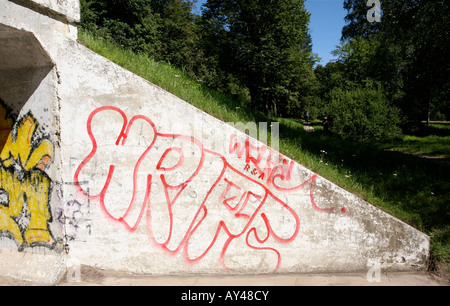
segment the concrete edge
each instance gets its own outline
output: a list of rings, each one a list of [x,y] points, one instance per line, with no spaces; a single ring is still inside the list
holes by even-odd
[[[66,271],[66,264],[65,255],[57,253],[45,254],[15,251],[15,250],[0,249],[0,277],[6,278],[12,281],[21,282],[37,285],[53,285],[61,281],[62,278]]]
[[[399,272],[381,271],[379,275],[373,275],[366,271],[347,273],[308,273],[302,274],[290,273],[251,275],[207,275],[203,274],[183,275],[142,275],[111,270],[105,270],[88,266],[81,266],[80,273],[80,278],[74,281],[74,279],[66,276],[61,279],[55,286],[450,286],[450,280],[446,280],[425,271],[407,272]]]

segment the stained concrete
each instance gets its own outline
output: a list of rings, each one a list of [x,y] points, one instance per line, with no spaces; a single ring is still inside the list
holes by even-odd
[[[378,279],[371,275],[368,276],[366,272],[354,273],[333,273],[311,274],[276,274],[272,275],[220,276],[191,275],[181,276],[155,276],[131,274],[112,270],[104,270],[87,266],[83,266],[80,271],[79,278],[75,278],[73,274],[69,278],[65,274],[60,280],[53,285],[56,286],[182,286],[186,287],[205,286],[242,286],[244,290],[248,286],[367,286],[450,286],[450,281],[438,277],[432,274],[424,272],[381,272]],[[0,277],[0,286],[22,286],[33,285],[33,283],[8,278],[4,277]]]

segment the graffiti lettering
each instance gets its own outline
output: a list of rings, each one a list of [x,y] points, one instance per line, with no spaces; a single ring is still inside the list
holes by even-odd
[[[265,145],[259,146],[252,144],[251,138],[247,138],[243,144],[235,140],[235,134],[230,135],[229,154],[235,154],[240,159],[245,156],[245,165],[244,170],[264,181],[267,184],[271,184],[274,177],[278,172],[281,172],[284,181],[291,181],[291,175],[294,164],[294,161],[290,161],[285,157],[271,148]]]
[[[39,126],[30,112],[20,120],[16,122],[4,143],[0,156],[0,234],[14,238],[18,245],[20,250],[27,246],[41,245],[51,247],[55,243],[48,227],[48,222],[52,221],[48,203],[51,181],[44,170],[49,164],[53,155],[53,147],[50,141],[39,135],[38,130]]]
[[[134,232],[142,220],[146,220],[148,236],[151,243],[172,254],[182,254],[188,262],[197,262],[212,252],[219,255],[218,259],[227,269],[226,256],[231,248],[241,250],[243,246],[255,252],[269,252],[277,257],[273,269],[280,267],[281,255],[276,246],[292,242],[298,235],[300,228],[300,218],[297,212],[274,194],[266,185],[270,185],[280,192],[297,192],[309,186],[311,203],[317,211],[330,213],[331,209],[321,209],[315,203],[313,191],[317,176],[313,176],[301,184],[289,188],[279,186],[280,182],[290,181],[294,163],[277,153],[278,160],[272,161],[274,154],[269,147],[256,148],[247,139],[243,145],[231,138],[229,152],[245,159],[246,165],[243,173],[232,166],[222,154],[206,149],[200,141],[190,136],[159,133],[151,119],[141,115],[135,116],[129,120],[121,109],[110,105],[93,110],[87,121],[87,131],[92,144],[91,150],[75,171],[74,181],[80,191],[91,198],[99,201],[102,210],[108,218],[123,224],[130,232]],[[89,181],[89,191],[82,186],[82,181]],[[108,129],[104,128],[104,122],[108,122]]]

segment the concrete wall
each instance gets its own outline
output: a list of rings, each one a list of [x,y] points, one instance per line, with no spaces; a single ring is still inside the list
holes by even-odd
[[[385,269],[407,270],[424,266],[428,250],[428,239],[421,233],[313,173],[307,169],[166,92],[113,64],[74,42],[66,54],[68,60],[59,66],[61,77],[61,129],[64,181],[74,183],[75,191],[65,191],[66,201],[77,204],[88,226],[76,233],[75,241],[70,244],[72,254],[86,263],[104,268],[111,267],[142,273],[240,273],[349,271],[364,270],[378,260]]]
[[[1,0],[0,8],[0,39],[8,43],[0,45],[0,79],[13,80],[0,87],[0,94],[10,119],[11,142],[6,141],[2,152],[10,152],[12,147],[35,153],[32,160],[37,162],[27,170],[19,170],[17,159],[3,165],[2,170],[10,181],[23,182],[25,176],[33,188],[14,189],[18,184],[9,184],[8,194],[33,193],[37,199],[39,227],[47,226],[47,241],[32,241],[43,235],[27,235],[27,223],[17,217],[30,200],[17,202],[15,211],[11,213],[11,196],[4,198],[1,217],[0,256],[7,256],[0,266],[0,273],[15,276],[10,259],[21,253],[31,254],[26,266],[40,271],[40,281],[53,282],[60,277],[69,262],[138,273],[163,274],[290,273],[368,270],[378,263],[382,269],[397,270],[424,269],[429,251],[428,237],[333,184],[253,138],[214,118],[87,49],[76,41],[76,28],[71,21],[78,13],[70,13],[71,18],[62,18],[53,13],[44,14],[47,1],[36,1],[39,9],[22,5],[17,1]],[[32,150],[25,146],[26,138],[16,146],[13,136],[32,129],[22,127],[28,114],[41,129],[30,143]],[[42,270],[42,255],[54,257],[55,264]],[[29,272],[16,277],[33,279],[35,273]],[[22,45],[35,45],[19,53],[10,49],[23,50]],[[21,89],[24,83],[30,84],[25,95]],[[13,54],[23,60],[8,61]],[[52,11],[64,12],[64,8],[52,7]],[[70,9],[77,7],[74,0]]]
[[[64,224],[55,221],[59,207],[59,199],[56,186],[59,180],[59,119],[57,110],[59,103],[57,91],[58,80],[57,69],[49,48],[44,47],[35,33],[37,27],[42,27],[41,35],[47,36],[48,41],[53,35],[53,29],[46,28],[46,24],[53,23],[53,19],[40,15],[34,16],[31,10],[6,1],[0,1],[0,8],[0,145],[0,176],[0,236],[1,258],[0,271],[4,275],[42,283],[54,283],[65,269],[63,252],[64,246]]]

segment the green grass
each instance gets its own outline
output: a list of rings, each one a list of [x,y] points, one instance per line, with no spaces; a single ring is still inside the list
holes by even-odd
[[[450,124],[444,123],[438,124],[424,125],[420,131],[414,135],[405,135],[402,142],[398,143],[385,144],[384,147],[388,149],[401,151],[406,153],[415,154],[421,156],[431,156],[445,158],[450,158]]]
[[[448,126],[437,125],[428,127],[423,135],[407,135],[402,141],[395,143],[361,143],[339,139],[324,134],[318,121],[312,123],[316,131],[312,133],[305,132],[302,123],[299,119],[271,118],[255,112],[229,97],[208,88],[179,69],[173,67],[166,63],[157,62],[145,55],[134,53],[80,30],[78,39],[91,49],[123,67],[159,86],[224,122],[270,122],[278,119],[280,126],[280,135],[279,146],[282,153],[322,176],[418,229],[430,235],[432,239],[432,257],[448,265],[450,250],[450,228],[449,224],[450,202],[450,166],[417,156],[417,154],[436,154],[449,157],[449,131]]]

